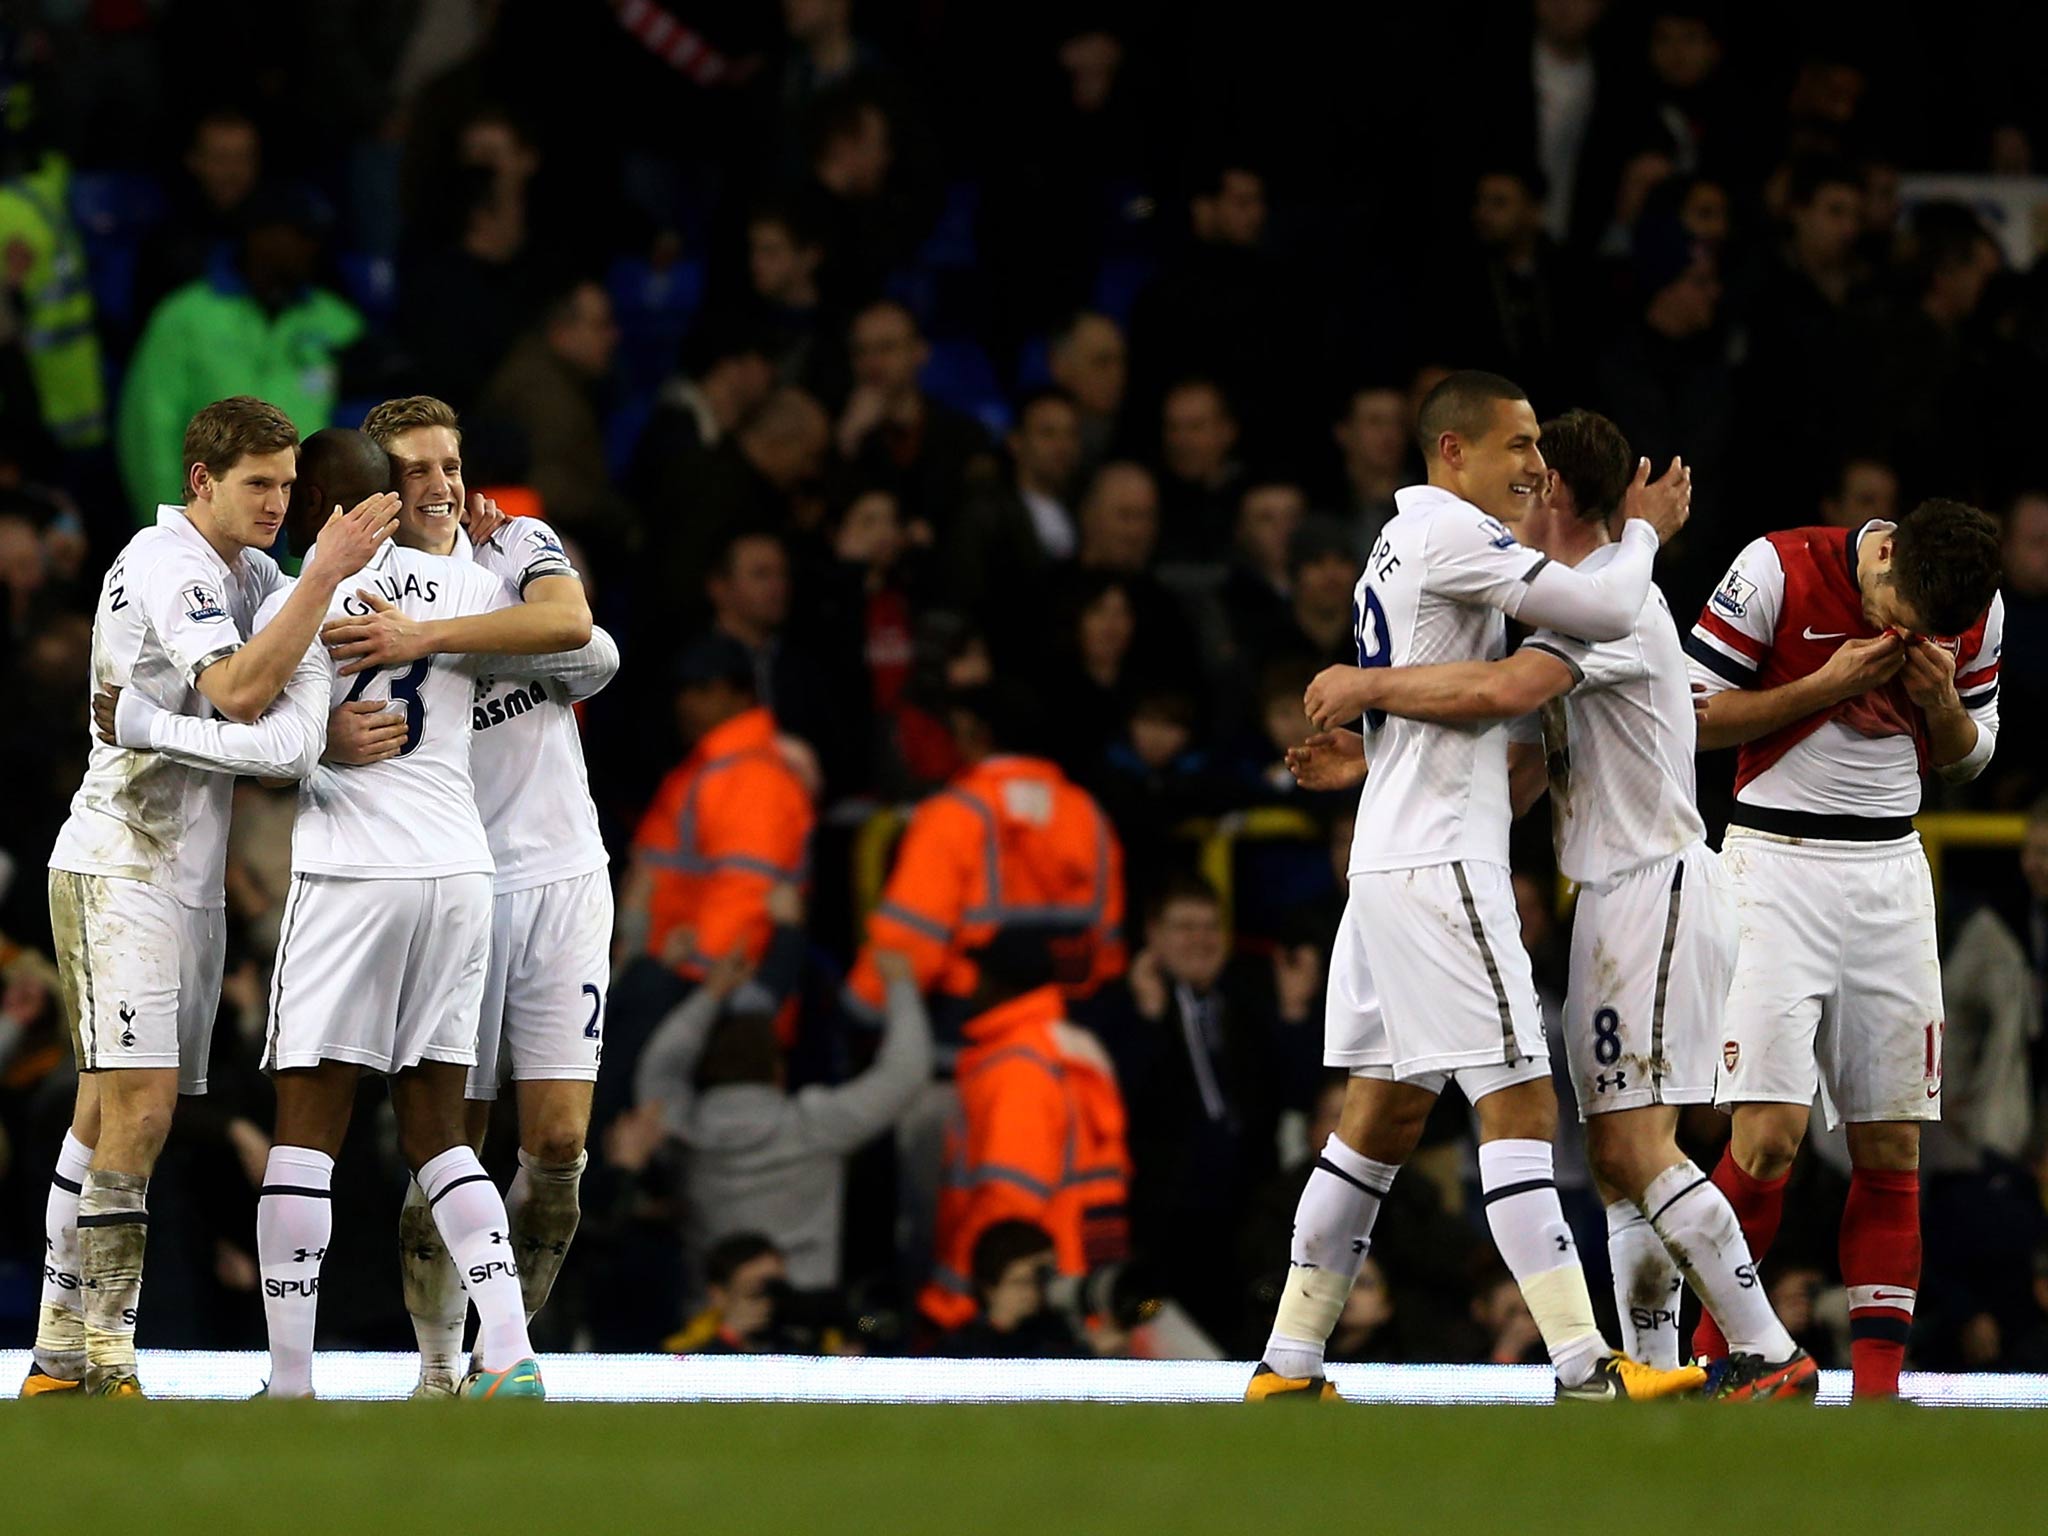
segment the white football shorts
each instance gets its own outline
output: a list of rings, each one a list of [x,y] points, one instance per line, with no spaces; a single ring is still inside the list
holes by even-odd
[[[490,959],[484,987],[476,1064],[469,1077],[465,1095],[472,1100],[494,1100],[505,1080],[595,1080],[600,1063],[614,914],[609,872],[603,869],[494,897]]]
[[[1722,1020],[1736,963],[1738,932],[1734,895],[1717,854],[1701,842],[1579,895],[1574,918],[1565,1022],[1567,1056],[1581,1117],[1653,1105],[1712,1102]]]
[[[424,879],[365,879],[294,873],[285,908],[270,995],[270,1022],[262,1065],[271,1071],[314,1066],[322,1060],[348,1062],[390,1075],[426,1060],[474,1065],[479,1012],[489,955],[492,883],[487,874],[471,873]]]
[[[1449,863],[1419,868],[1352,875],[1348,900],[1333,947],[1325,1019],[1325,1064],[1346,1068],[1353,1074],[1415,1083],[1439,1093],[1454,1076],[1469,1099],[1550,1074],[1542,1017],[1526,952],[1522,948],[1509,871],[1489,863]]]
[[[205,1093],[212,1028],[218,1011],[225,952],[224,910],[187,907],[163,888],[137,880],[52,869],[49,873],[49,907],[60,980],[60,993],[79,1069],[176,1068],[180,1094]]]
[[[1723,1030],[1714,1101],[1724,1107],[1747,1102],[1811,1103],[1819,1086],[1829,1123],[1939,1120],[1943,1007],[1932,880],[1918,836],[1878,843],[1791,839],[1731,826],[1721,856],[1738,903],[1740,950]]]

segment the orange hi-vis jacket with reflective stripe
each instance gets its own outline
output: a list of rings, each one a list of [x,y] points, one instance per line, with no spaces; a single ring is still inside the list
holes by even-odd
[[[681,967],[685,975],[700,979],[709,961],[740,947],[756,963],[767,948],[772,927],[765,900],[776,883],[802,883],[807,876],[807,849],[816,814],[808,790],[776,748],[776,726],[766,707],[747,710],[706,733],[688,757],[665,778],[638,828],[634,849],[652,874],[647,951],[659,958],[671,934],[680,927],[694,932],[693,952]]]
[[[1123,971],[1123,853],[1111,824],[1093,798],[1047,760],[1004,754],[974,764],[916,809],[901,840],[890,877],[868,922],[865,945],[848,983],[854,1007],[879,1016],[885,989],[871,957],[877,948],[905,952],[921,991],[958,1004],[973,993],[979,976],[968,953],[986,944],[1001,927],[1036,926],[1079,928],[1092,940],[1086,974],[1071,979],[1068,995],[1084,996]]]
[[[946,1136],[945,1175],[937,1212],[934,1272],[919,1302],[926,1316],[943,1328],[959,1327],[978,1311],[970,1279],[974,1243],[992,1223],[1013,1218],[1035,1222],[1051,1235],[1060,1272],[1075,1275],[1128,1256],[1128,1162],[1123,1101],[1106,1053],[1081,1031],[1062,1031],[1066,999],[1050,985],[1009,1001],[969,1021],[965,1031],[969,1042],[956,1063],[960,1109]]]

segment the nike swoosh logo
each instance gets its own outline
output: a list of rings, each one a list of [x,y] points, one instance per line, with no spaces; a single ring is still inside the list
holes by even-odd
[[[1874,1290],[1871,1294],[1871,1301],[1876,1302],[1882,1302],[1898,1300],[1911,1301],[1915,1299],[1915,1292],[1889,1292],[1881,1290]]]
[[[1809,627],[1804,628],[1803,636],[1806,640],[1813,641],[1843,638],[1847,638],[1846,632],[1836,633],[1817,633]]]

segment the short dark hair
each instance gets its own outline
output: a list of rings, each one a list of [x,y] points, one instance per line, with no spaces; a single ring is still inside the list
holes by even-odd
[[[1160,921],[1170,906],[1184,902],[1193,902],[1220,910],[1223,900],[1207,879],[1197,873],[1177,871],[1168,876],[1159,884],[1146,905],[1147,923]]]
[[[1002,1279],[1006,1271],[1016,1262],[1043,1254],[1049,1256],[1056,1254],[1056,1245],[1048,1232],[1035,1222],[1013,1218],[992,1222],[977,1238],[972,1249],[970,1264],[972,1282],[977,1296],[984,1298]]]
[[[1058,386],[1047,385],[1030,390],[1021,397],[1015,408],[1013,419],[1015,430],[1021,430],[1028,416],[1034,411],[1049,403],[1056,403],[1078,413],[1078,407],[1072,395]]]
[[[1237,417],[1229,392],[1219,381],[1209,375],[1191,374],[1173,380],[1161,396],[1161,406],[1163,411],[1166,401],[1179,394],[1192,390],[1206,391],[1212,394],[1220,410],[1234,422]]]
[[[1959,203],[1938,202],[1921,205],[1912,216],[1909,242],[1910,264],[1917,294],[1924,295],[1935,280],[1949,270],[1973,260],[1980,245],[1997,245],[1992,236],[1974,212]]]
[[[2002,576],[2000,527],[1994,518],[1977,508],[1955,500],[1930,499],[1917,506],[1895,529],[1890,575],[1899,593],[1935,635],[1952,636],[1965,633],[1990,606]]]
[[[192,497],[192,469],[202,463],[214,479],[220,479],[247,454],[268,454],[299,447],[300,435],[283,409],[249,395],[237,395],[210,403],[191,418],[183,436],[183,497]]]
[[[748,230],[758,225],[773,224],[783,229],[794,245],[800,248],[818,249],[824,242],[816,220],[806,208],[791,200],[769,198],[758,201],[750,207],[745,223]]]
[[[703,1091],[734,1085],[774,1083],[781,1058],[773,1014],[757,1012],[730,1013],[712,1029],[697,1069],[696,1086]]]
[[[707,579],[729,580],[734,574],[738,549],[745,543],[760,541],[772,543],[788,559],[788,545],[780,532],[766,524],[748,523],[725,532],[716,545],[712,560],[706,572]]]
[[[1842,185],[1861,193],[1863,184],[1860,168],[1848,159],[1830,155],[1810,155],[1796,160],[1790,168],[1787,186],[1789,204],[1802,207],[1811,204],[1823,188],[1829,185]]]
[[[1626,437],[1614,422],[1596,413],[1577,408],[1543,425],[1541,444],[1544,460],[1571,491],[1580,521],[1605,524],[1618,508],[1635,471],[1635,459]]]
[[[739,1269],[763,1257],[780,1254],[781,1250],[772,1240],[756,1231],[728,1235],[708,1249],[705,1260],[705,1279],[708,1285],[728,1287]]]
[[[1437,457],[1437,442],[1443,433],[1450,432],[1463,436],[1477,436],[1486,429],[1496,403],[1528,400],[1525,390],[1501,375],[1481,370],[1465,369],[1450,373],[1426,394],[1418,411],[1416,430],[1419,444],[1426,460]]]

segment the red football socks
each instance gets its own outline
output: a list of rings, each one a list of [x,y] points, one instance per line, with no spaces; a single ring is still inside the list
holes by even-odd
[[[1737,1215],[1754,1262],[1760,1266],[1776,1236],[1781,1221],[1789,1173],[1772,1180],[1759,1180],[1742,1169],[1733,1157],[1732,1148],[1726,1148],[1712,1175],[1712,1181],[1725,1195]],[[1703,1310],[1693,1337],[1693,1352],[1700,1359],[1719,1359],[1729,1354],[1729,1346],[1721,1329],[1709,1313]]]
[[[1840,1234],[1840,1267],[1850,1302],[1852,1368],[1855,1398],[1896,1396],[1921,1273],[1922,1249],[1919,1224],[1919,1183],[1917,1171],[1858,1170],[1854,1170]]]

